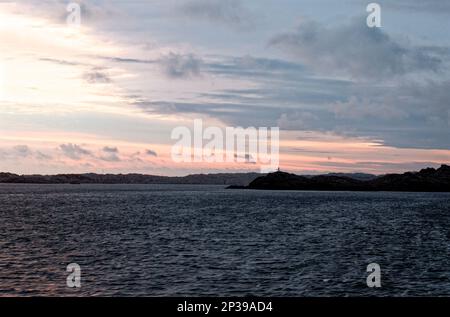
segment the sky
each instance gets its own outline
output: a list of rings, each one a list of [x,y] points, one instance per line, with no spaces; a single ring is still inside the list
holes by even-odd
[[[81,7],[80,26],[67,23],[69,1],[55,0],[0,1],[0,171],[22,174],[95,173],[140,173],[162,175],[185,175],[193,173],[250,172],[260,170],[254,162],[175,162],[170,155],[174,142],[170,135],[177,126],[192,128],[195,119],[202,119],[205,127],[280,127],[280,169],[300,174],[316,174],[330,172],[362,172],[378,174],[416,170],[450,163],[450,2],[438,0],[417,0],[377,1],[381,8],[381,28],[369,28],[366,22],[368,1],[354,0],[111,0],[72,1]]]

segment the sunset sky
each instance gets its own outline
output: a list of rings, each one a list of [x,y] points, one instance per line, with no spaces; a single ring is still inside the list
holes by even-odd
[[[140,173],[164,175],[182,175],[196,173],[259,171],[258,166],[248,163],[175,163],[171,157],[171,131],[178,126],[193,127],[193,119],[203,119],[204,126],[231,127],[280,127],[280,167],[290,172],[313,174],[327,172],[365,172],[378,174],[408,171],[450,162],[450,1],[418,0],[377,1],[382,7],[382,28],[368,28],[366,22],[368,1],[354,0],[148,0],[72,1],[81,5],[81,26],[77,27],[66,24],[68,1],[50,0],[0,1],[0,172],[52,174],[61,173]]]

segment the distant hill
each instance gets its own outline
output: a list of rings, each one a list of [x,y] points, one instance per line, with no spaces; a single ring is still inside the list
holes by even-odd
[[[225,185],[246,186],[259,177],[264,176],[267,174],[253,173],[228,173],[206,174],[194,174],[182,177],[176,177],[160,176],[140,174],[97,174],[93,173],[77,174],[41,175],[19,175],[11,173],[0,173],[0,183],[32,183],[39,184],[194,184],[217,185]],[[340,174],[351,178],[360,179],[369,179],[376,178],[376,175],[357,173],[351,174]],[[310,178],[315,176],[304,176]],[[326,174],[330,176],[335,174]]]
[[[182,177],[173,177],[138,174],[97,174],[93,173],[79,174],[35,175],[20,175],[9,173],[0,173],[0,183],[61,184],[184,184],[207,185],[225,185],[234,188],[293,190],[335,190],[376,191],[450,191],[450,166],[443,165],[438,169],[429,168],[416,172],[410,172],[403,174],[392,174],[379,176],[361,173],[333,173],[316,176],[307,175],[303,176],[281,172],[267,174],[251,173],[229,173],[207,174],[195,174]]]
[[[400,191],[423,192],[450,192],[450,166],[442,165],[439,169],[430,168],[424,169],[418,172],[409,172],[402,174],[390,174],[367,180],[361,180],[344,176],[324,175],[309,177],[302,176],[281,172],[271,173],[265,176],[259,177],[253,181],[245,188],[252,189],[277,190],[319,190],[342,191]]]
[[[20,183],[43,184],[193,184],[216,185],[239,185],[243,186],[248,184],[258,177],[265,174],[253,173],[232,173],[210,174],[197,174],[180,177],[172,177],[137,174],[96,174],[92,173],[84,174],[70,174],[48,175],[20,175],[9,173],[0,173],[0,183]]]
[[[319,176],[330,176],[345,177],[363,181],[370,180],[372,180],[378,177],[379,176],[371,174],[363,173],[327,173],[329,174],[324,174]],[[304,175],[304,177],[311,178],[316,176],[318,175]]]

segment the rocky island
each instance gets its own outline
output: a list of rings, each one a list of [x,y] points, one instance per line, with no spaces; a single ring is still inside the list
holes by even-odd
[[[256,178],[248,186],[244,187],[235,186],[230,188],[240,188],[266,190],[307,190],[330,191],[395,191],[418,192],[450,192],[450,166],[446,165],[442,165],[439,169],[427,168],[417,172],[409,172],[402,174],[390,174],[381,176],[366,180],[357,179],[344,176],[324,175],[309,177],[301,176],[280,171]]]

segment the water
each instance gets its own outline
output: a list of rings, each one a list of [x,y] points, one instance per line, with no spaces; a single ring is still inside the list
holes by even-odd
[[[279,192],[227,190],[220,186],[153,185],[19,185],[1,184],[0,192],[0,296],[18,295],[35,296],[45,295],[60,296],[96,295],[113,296],[322,296],[415,296],[450,295],[450,193],[361,193],[339,192]],[[371,289],[366,286],[366,266],[373,261],[381,266],[381,289]],[[73,289],[66,287],[66,265],[77,262],[81,267],[81,288]]]

